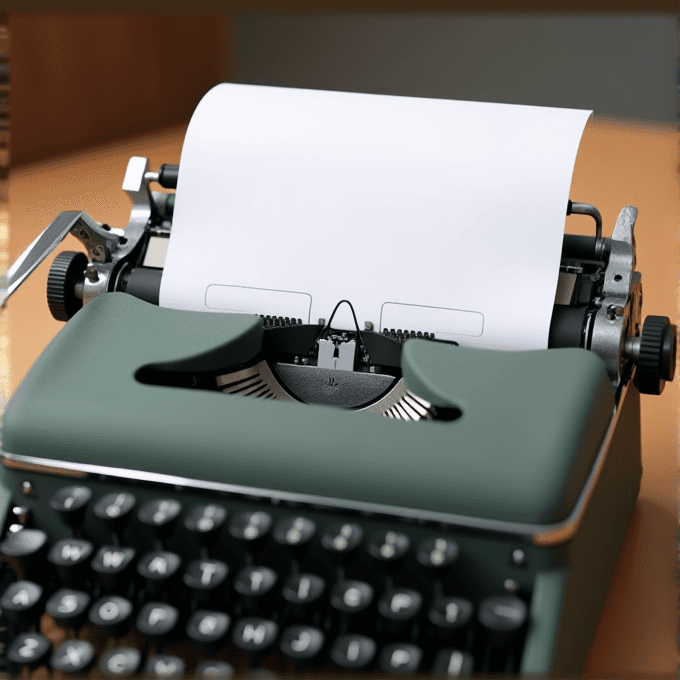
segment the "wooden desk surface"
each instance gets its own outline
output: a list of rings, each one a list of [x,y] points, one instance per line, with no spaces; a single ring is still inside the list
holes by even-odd
[[[675,674],[678,662],[676,638],[677,617],[678,429],[680,418],[680,378],[659,397],[642,396],[643,477],[640,495],[585,667],[587,676],[649,676]],[[678,134],[670,127],[655,126],[641,127],[619,122],[591,121],[582,140],[571,192],[571,199],[596,204],[603,215],[605,235],[610,235],[619,210],[628,203],[640,208],[636,229],[638,268],[643,274],[644,314],[666,315],[678,324],[680,304],[677,294],[680,259],[677,222],[680,209],[677,168]],[[81,209],[112,226],[126,226],[130,205],[121,187],[127,161],[131,155],[148,156],[153,170],[163,163],[178,163],[185,127],[176,128],[13,170],[9,211],[11,232],[10,261],[14,261],[21,252],[61,210]],[[9,326],[10,395],[34,360],[62,326],[51,318],[44,298],[50,257],[12,298],[2,323]],[[568,232],[592,233],[592,220],[577,216],[568,218]],[[82,249],[70,235],[58,250]]]

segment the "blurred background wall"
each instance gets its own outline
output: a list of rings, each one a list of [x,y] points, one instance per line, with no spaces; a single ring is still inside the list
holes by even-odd
[[[642,12],[628,13],[556,13],[522,12],[383,14],[236,14],[230,26],[231,76],[237,82],[521,104],[593,109],[596,114],[673,123],[676,116],[677,12]]]
[[[660,0],[652,9],[626,13],[514,11],[411,13],[232,12],[219,14],[9,13],[12,42],[11,67],[12,166],[188,121],[203,93],[224,80],[247,83],[594,109],[595,114],[670,123],[676,120],[677,16]]]

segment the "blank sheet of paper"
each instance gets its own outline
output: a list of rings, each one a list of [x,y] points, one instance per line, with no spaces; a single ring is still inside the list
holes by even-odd
[[[429,332],[462,345],[511,350],[545,348],[555,295],[569,191],[577,150],[590,111],[227,84],[213,88],[200,103],[190,123],[182,151],[172,231],[160,291],[161,306],[213,312],[235,312],[301,318],[305,324],[328,318],[339,300],[351,301],[361,327],[369,320],[375,327]],[[342,304],[333,320],[333,328],[355,328],[348,306]]]

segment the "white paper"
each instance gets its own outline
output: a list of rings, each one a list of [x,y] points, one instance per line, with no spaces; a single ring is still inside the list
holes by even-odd
[[[461,345],[514,350],[546,347],[557,282],[567,203],[577,150],[590,111],[227,84],[213,88],[200,103],[190,123],[182,152],[172,230],[160,292],[161,306],[191,310],[248,313],[301,318],[305,324],[328,318],[340,299],[352,302],[361,329],[368,320],[376,327],[433,332],[437,338],[458,341]],[[333,320],[333,328],[350,329],[355,327],[348,305],[342,305]]]

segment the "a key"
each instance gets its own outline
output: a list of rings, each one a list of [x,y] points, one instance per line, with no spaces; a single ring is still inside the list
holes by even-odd
[[[154,656],[147,660],[145,667],[145,672],[148,678],[181,679],[184,675],[186,666],[184,661],[180,657],[160,654]]]
[[[378,656],[378,662],[380,670],[389,675],[415,674],[419,671],[423,654],[421,649],[415,645],[406,643],[391,643],[382,648]]]
[[[102,585],[105,593],[121,592],[121,594],[128,594],[131,576],[130,572],[136,556],[135,550],[129,547],[109,546],[103,546],[97,552],[91,562],[91,567]]]
[[[45,636],[37,632],[26,632],[18,635],[9,646],[7,653],[7,658],[13,667],[15,672],[18,672],[21,667],[26,667],[30,669],[34,669],[45,664],[51,652],[51,641]]]
[[[68,586],[75,584],[82,585],[87,575],[86,567],[94,550],[93,544],[86,540],[74,538],[66,538],[58,541],[53,545],[48,554],[47,559],[54,567],[61,583]]]
[[[106,678],[127,678],[137,673],[140,667],[142,658],[140,651],[134,648],[124,647],[117,647],[107,652],[102,658],[99,664],[99,670]]]
[[[213,607],[224,600],[224,585],[229,572],[228,565],[218,560],[208,559],[190,561],[183,575],[183,582],[190,590],[193,598],[201,608],[211,602]]]
[[[432,670],[432,673],[436,675],[444,675],[448,677],[465,677],[471,675],[474,669],[474,660],[471,654],[462,650],[452,649],[443,649],[436,655]]]
[[[42,610],[43,587],[38,584],[25,580],[20,580],[9,585],[0,599],[0,608],[10,619],[16,627],[24,628],[30,625],[37,626]]]
[[[50,658],[50,663],[51,667],[64,673],[80,674],[85,672],[93,663],[95,656],[95,650],[91,643],[82,639],[77,639],[73,640],[68,640],[59,645]]]
[[[319,656],[323,648],[325,639],[323,633],[318,629],[314,627],[305,625],[288,626],[282,633],[279,645],[282,652],[285,656],[297,662],[298,667],[304,667],[314,662]]]
[[[177,554],[165,551],[154,551],[144,554],[137,566],[137,572],[143,579],[147,598],[153,598],[162,594],[164,598],[169,597],[180,568],[181,560]]]
[[[152,639],[156,647],[157,651],[167,642],[177,625],[179,618],[179,611],[174,607],[168,604],[159,602],[151,602],[143,605],[136,619],[136,627],[142,634]]]
[[[206,654],[211,655],[218,653],[227,642],[227,636],[231,623],[231,618],[225,612],[206,610],[198,610],[191,615],[187,624],[186,629],[187,636],[199,646]]]
[[[76,630],[86,622],[91,600],[90,595],[85,592],[66,588],[62,588],[52,595],[48,600],[45,607],[46,611],[61,627]]]
[[[374,640],[364,635],[352,634],[344,634],[335,639],[331,646],[330,652],[330,656],[333,662],[338,666],[344,669],[353,670],[367,670],[375,657],[377,646]]]
[[[240,595],[244,609],[251,614],[260,613],[266,613],[270,606],[278,576],[273,570],[262,566],[253,566],[241,570],[235,577],[233,583],[234,590]]]
[[[92,496],[92,492],[88,487],[82,486],[68,486],[60,489],[51,496],[49,503],[50,507],[58,514],[63,522],[68,526],[73,528],[80,527],[84,520],[87,506]]]
[[[132,620],[133,607],[131,601],[116,595],[108,595],[97,600],[91,608],[89,612],[89,620],[96,626],[106,634],[114,638],[122,636],[130,627]]]

